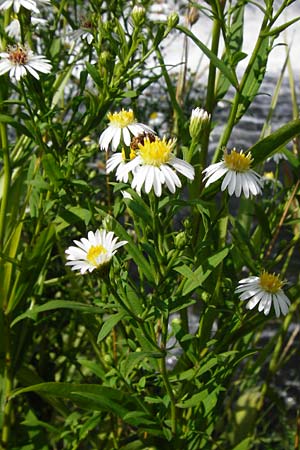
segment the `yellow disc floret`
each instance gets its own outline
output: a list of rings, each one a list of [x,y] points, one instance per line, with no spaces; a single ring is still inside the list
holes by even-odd
[[[130,148],[130,152],[129,157],[130,160],[134,159],[136,157],[136,153],[134,149]],[[124,162],[127,160],[126,153],[124,148],[122,148],[122,158]]]
[[[139,154],[142,159],[144,164],[152,165],[158,167],[163,164],[167,163],[170,159],[176,140],[171,139],[167,142],[165,136],[162,141],[157,137],[152,143],[149,138],[145,138],[143,145],[141,142],[139,145]]]
[[[284,283],[277,275],[273,274],[269,274],[268,272],[264,271],[260,276],[260,286],[266,291],[273,294],[278,292],[282,287]]]
[[[112,124],[121,128],[124,128],[136,122],[133,111],[131,110],[127,111],[123,109],[119,112],[113,113],[109,112],[107,116],[109,120]]]
[[[97,259],[101,254],[106,253],[107,253],[107,250],[101,245],[97,245],[95,246],[91,246],[87,253],[86,259],[93,265],[97,267],[98,266]]]
[[[251,153],[245,154],[241,150],[239,154],[234,148],[229,155],[225,150],[224,155],[224,160],[227,168],[231,170],[233,170],[237,172],[244,172],[248,171],[253,161],[253,159],[251,159]]]

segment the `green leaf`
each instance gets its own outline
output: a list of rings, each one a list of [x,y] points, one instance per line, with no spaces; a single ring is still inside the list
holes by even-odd
[[[137,266],[142,272],[150,283],[156,284],[157,275],[154,267],[152,267],[143,254],[140,250],[138,246],[131,237],[122,226],[122,225],[117,222],[112,216],[109,216],[109,220],[112,225],[112,229],[120,239],[127,241],[126,250],[135,262]],[[107,217],[107,212],[104,211],[96,207],[98,213],[104,218]]]
[[[41,274],[46,268],[46,264],[55,239],[55,227],[51,224],[41,232],[33,246],[28,248],[26,253],[23,256],[21,262],[21,269],[16,275],[7,308],[7,313],[13,311],[21,301],[31,295],[36,283],[38,281]]]
[[[248,437],[244,439],[242,441],[233,448],[232,450],[248,450],[252,447],[251,446],[253,439],[252,437]]]
[[[214,254],[207,259],[204,264],[200,266],[193,272],[191,270],[191,273],[188,271],[186,266],[184,266],[184,271],[187,275],[187,279],[183,287],[183,295],[186,295],[197,288],[202,285],[202,284],[209,276],[213,271],[223,260],[228,254],[229,250],[228,248],[225,248],[220,251]],[[182,266],[174,269],[180,273]]]
[[[247,73],[247,77],[242,89],[241,89],[239,97],[240,100],[236,116],[236,124],[244,114],[255,97],[258,93],[259,89],[264,78],[269,54],[272,48],[269,36],[267,36],[261,40],[258,54],[257,54],[254,62],[251,66],[249,72],[244,72]]]
[[[130,353],[126,356],[126,360],[122,361],[122,373],[126,379],[132,371],[134,367],[144,360],[154,358],[154,359],[158,359],[163,357],[162,353],[156,352],[149,352],[146,351],[142,352],[134,352]]]
[[[253,165],[263,162],[267,157],[276,152],[292,140],[296,136],[300,134],[300,119],[297,119],[284,125],[277,130],[255,144],[248,149],[251,153],[254,160]]]
[[[90,384],[77,384],[53,382],[46,383],[42,383],[27,387],[18,389],[12,392],[10,397],[11,399],[21,394],[29,392],[35,392],[44,396],[57,397],[71,400],[81,408],[94,411],[104,411],[111,412],[122,418],[132,411],[139,413],[141,404],[132,396],[127,392],[109,387],[100,385]],[[143,413],[145,414],[145,410],[143,409]]]
[[[42,305],[38,305],[34,306],[29,310],[22,314],[16,317],[10,326],[13,326],[20,321],[26,319],[26,318],[35,319],[38,314],[44,312],[60,309],[69,309],[81,311],[82,313],[93,314],[103,314],[105,311],[101,308],[96,306],[84,304],[82,303],[64,300],[52,300]]]
[[[51,183],[57,188],[60,186],[63,179],[63,175],[52,154],[48,153],[43,155],[42,161],[45,172]]]
[[[237,9],[235,9],[232,15],[230,24],[226,30],[225,43],[225,49],[222,58],[225,64],[235,68],[240,60],[244,59],[247,55],[241,52],[243,42],[244,20],[244,11],[245,5],[241,4]],[[216,97],[218,100],[224,97],[230,87],[230,83],[228,78],[221,71],[217,84],[216,93]]]
[[[100,75],[100,74],[95,66],[88,62],[86,62],[86,66],[88,73],[89,73],[96,84],[96,85],[100,87],[103,85],[103,81]]]
[[[221,72],[230,82],[233,87],[237,90],[239,85],[235,72],[230,68],[220,59],[205,45],[188,29],[185,27],[177,24],[176,28],[186,35],[191,38],[194,42],[200,49]]]
[[[97,338],[97,343],[101,342],[122,319],[128,315],[123,311],[121,311],[111,316],[107,319],[106,319],[101,328]]]
[[[0,122],[9,124],[19,132],[19,134],[23,134],[31,138],[33,138],[33,136],[27,128],[18,121],[15,120],[10,116],[4,114],[0,114]]]
[[[216,405],[217,399],[217,394],[222,390],[222,386],[217,386],[211,393],[207,388],[200,392],[194,395],[188,399],[181,402],[176,405],[179,408],[189,408],[197,406],[197,407],[202,406],[204,406],[205,412],[205,416],[208,415],[212,408]]]

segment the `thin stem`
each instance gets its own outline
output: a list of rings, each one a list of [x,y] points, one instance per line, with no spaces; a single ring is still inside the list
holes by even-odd
[[[13,387],[13,378],[11,361],[10,338],[11,340],[10,332],[10,328],[9,317],[5,315],[4,320],[4,334],[5,356],[5,370],[4,375],[5,404],[3,412],[3,424],[1,440],[1,449],[5,449],[9,448],[9,441],[11,424],[12,402],[9,398],[11,392]]]
[[[162,334],[161,345],[161,349],[165,355],[160,360],[160,365],[161,375],[168,395],[170,399],[171,425],[171,430],[173,435],[176,435],[177,422],[176,411],[176,401],[171,385],[169,381],[166,365],[166,345],[168,329],[168,316],[163,315],[161,321],[162,327],[161,336]]]
[[[250,74],[254,64],[258,56],[260,51],[261,45],[265,37],[264,33],[267,27],[268,20],[269,20],[267,15],[265,15],[256,44],[251,56],[250,60],[240,83],[239,88],[236,92],[234,97],[233,102],[228,121],[223,133],[220,138],[218,146],[213,157],[212,163],[216,162],[220,159],[223,149],[227,144],[232,132],[232,130],[236,122],[236,118],[238,109],[242,95],[243,90]]]
[[[0,123],[0,128],[1,144],[3,152],[3,171],[4,175],[3,184],[3,189],[1,205],[0,216],[0,248],[3,248],[4,240],[5,229],[6,217],[6,212],[8,200],[8,195],[10,187],[11,179],[11,169],[7,138],[7,131],[5,123]]]

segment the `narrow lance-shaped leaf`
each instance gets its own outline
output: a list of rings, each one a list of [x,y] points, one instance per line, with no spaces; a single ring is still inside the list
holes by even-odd
[[[289,142],[296,136],[300,134],[300,119],[297,119],[284,125],[274,132],[265,138],[261,140],[248,149],[250,151],[254,160],[254,165],[260,163],[273,153],[274,153],[284,146]]]

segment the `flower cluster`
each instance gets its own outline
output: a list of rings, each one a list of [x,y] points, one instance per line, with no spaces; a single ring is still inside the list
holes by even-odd
[[[126,111],[123,108],[119,113],[108,113],[109,125],[100,136],[99,143],[101,149],[108,151],[110,144],[114,153],[121,145],[122,151],[114,155],[107,160],[106,171],[109,173],[116,169],[116,177],[118,181],[128,182],[130,173],[132,178],[131,185],[140,195],[142,190],[148,195],[152,189],[159,198],[162,194],[162,188],[164,184],[171,193],[175,193],[176,189],[182,186],[180,179],[176,171],[190,180],[194,180],[194,168],[188,163],[183,160],[176,157],[174,153],[176,144],[176,139],[160,139],[150,127],[136,121],[132,110]]]
[[[0,53],[0,76],[8,72],[11,79],[13,80],[20,81],[20,79],[28,74],[32,75],[34,78],[39,79],[39,75],[38,72],[48,74],[52,68],[50,61],[42,55],[35,55],[28,45],[24,44],[20,44],[21,36],[21,24],[18,17],[13,17],[9,24],[4,28],[10,38],[15,39],[17,43],[8,47],[6,50]],[[50,0],[0,0],[0,10],[5,10],[12,8],[15,14],[19,14],[21,7],[30,12],[30,20],[32,25],[42,24],[46,22],[44,19],[33,17],[32,13],[40,13],[39,6],[50,5]]]

